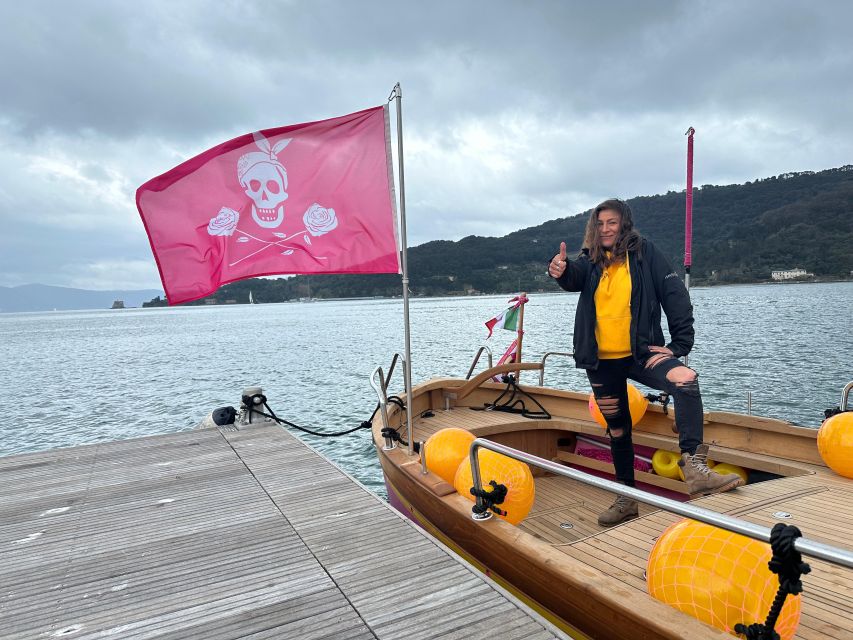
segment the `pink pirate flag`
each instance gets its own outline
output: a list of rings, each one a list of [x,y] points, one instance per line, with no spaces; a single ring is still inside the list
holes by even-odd
[[[140,186],[135,197],[146,230],[170,305],[202,298],[229,282],[260,275],[326,273],[400,273],[387,109],[381,106],[329,120],[286,126],[244,135],[210,149]]]

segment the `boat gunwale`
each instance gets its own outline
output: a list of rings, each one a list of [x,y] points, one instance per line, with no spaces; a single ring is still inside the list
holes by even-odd
[[[417,456],[408,456],[401,450],[382,452],[381,421],[377,416],[373,424],[374,441],[379,451],[387,482],[410,501],[415,497],[449,508],[455,519],[470,520],[470,501],[456,494],[442,496],[433,494],[411,473],[406,473],[401,465],[416,460]],[[534,548],[533,558],[544,555],[547,565],[564,565],[570,569],[557,572],[563,581],[587,596],[591,593],[589,584],[573,582],[572,573],[594,571],[597,575],[597,585],[607,585],[617,590],[629,587],[624,582],[560,551],[557,545],[540,540],[530,534],[501,521],[491,525],[490,539],[503,539]],[[781,420],[723,412],[707,412],[705,421],[713,426],[724,420],[730,427],[767,433],[783,438],[792,436],[806,439],[816,450],[816,429],[798,426]],[[594,426],[592,420],[559,416],[548,421],[534,420],[504,414],[506,421],[499,425],[477,426],[471,429],[477,436],[492,436],[503,433],[541,429],[578,433],[578,426]],[[467,382],[456,378],[434,378],[414,386],[412,396],[416,410],[426,402],[426,406],[433,411],[440,411],[436,406],[438,400],[453,399],[456,391]],[[523,390],[539,397],[585,403],[589,394],[550,388],[522,385]],[[493,395],[505,389],[505,384],[486,382],[454,409],[471,408],[485,395]],[[787,460],[790,471],[798,471],[790,476],[819,474],[827,477],[831,472],[823,465],[797,460]],[[671,637],[681,637],[685,620],[701,625],[702,633],[713,635],[717,630],[663,604],[666,614],[676,613],[679,617],[679,633]],[[652,617],[659,618],[663,613],[657,611],[657,606],[662,604],[631,587],[641,599],[630,609],[638,608],[654,611]],[[648,434],[667,437],[673,442],[678,442],[672,433],[667,434],[660,428],[652,428]],[[638,619],[623,631],[628,635],[636,638]],[[402,491],[397,485],[401,480],[408,484],[414,496]],[[661,408],[652,406],[650,411],[661,419],[666,419]],[[565,544],[572,545],[615,529],[614,528]],[[393,482],[388,467],[400,472],[397,482]],[[388,416],[402,413],[398,407],[393,407]],[[568,621],[573,626],[585,627],[573,619]],[[600,600],[613,606],[612,600],[605,597]],[[552,553],[560,554],[559,559],[550,557]],[[670,637],[657,631],[657,637]],[[429,512],[419,507],[421,513]],[[614,637],[626,637],[617,633]]]

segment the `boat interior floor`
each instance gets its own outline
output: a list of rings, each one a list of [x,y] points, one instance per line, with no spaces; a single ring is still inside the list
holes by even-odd
[[[645,570],[651,549],[662,532],[682,517],[641,504],[639,517],[611,528],[599,527],[596,517],[614,501],[614,494],[562,476],[534,472],[536,484],[535,505],[519,528],[558,550],[618,579],[625,585],[646,593]],[[810,539],[850,549],[853,526],[853,483],[818,465],[796,463],[797,475],[747,485],[730,492],[697,499],[694,503],[719,512],[733,515],[769,528],[779,521],[796,525]],[[828,638],[853,639],[853,572],[813,558],[803,558],[812,566],[812,573],[803,576],[804,589],[801,620],[796,637],[805,639]],[[500,424],[518,423],[520,417],[510,414],[479,411],[462,407],[415,419],[415,440],[424,441],[437,430],[449,426],[463,426],[475,433],[524,450],[524,439],[532,437],[529,430],[512,435],[501,433]],[[579,421],[578,430],[593,433],[589,422]],[[539,429],[549,429],[545,423]]]
[[[520,527],[525,531],[552,544],[554,548],[620,580],[625,585],[646,592],[645,571],[651,549],[662,532],[682,517],[641,505],[640,517],[605,530],[596,524],[597,514],[613,500],[612,494],[560,477],[541,477],[536,479],[536,506]],[[850,548],[850,527],[853,522],[853,496],[850,491],[831,484],[815,485],[816,476],[802,476],[749,485],[728,493],[702,498],[693,502],[707,508],[769,527],[780,521],[796,524],[810,539]],[[850,571],[812,558],[806,558],[813,571],[802,578],[804,586],[801,619],[796,638],[853,638],[853,576]]]

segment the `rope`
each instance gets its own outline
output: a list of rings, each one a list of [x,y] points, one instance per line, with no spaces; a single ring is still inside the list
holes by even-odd
[[[407,447],[408,443],[399,432],[399,427],[396,429],[392,427],[383,427],[381,431],[382,438],[388,438],[393,441],[398,442]],[[413,452],[420,453],[420,443],[416,441],[413,445]]]
[[[507,512],[500,509],[495,505],[503,503],[506,498],[508,491],[507,487],[502,484],[498,484],[494,479],[489,482],[493,490],[487,491],[484,489],[477,490],[473,487],[470,488],[470,493],[477,498],[482,498],[483,505],[476,503],[472,509],[474,513],[480,515],[490,510],[499,515],[506,516]]]
[[[797,595],[803,591],[801,576],[809,573],[811,569],[807,563],[802,562],[801,554],[794,548],[795,540],[803,535],[796,526],[777,523],[771,531],[771,538],[770,542],[773,553],[772,557],[768,565],[771,571],[779,576],[779,587],[764,624],[754,623],[747,626],[741,623],[735,625],[735,632],[744,635],[747,640],[779,640],[779,635],[774,629],[787,595]]]
[[[668,406],[671,399],[668,393],[662,392],[658,394],[648,393],[645,398],[650,402],[659,402],[662,406],[663,411],[664,415],[668,415]]]
[[[321,437],[338,437],[349,434],[362,429],[370,429],[372,419],[376,412],[375,410],[369,421],[364,421],[359,426],[341,432],[331,433],[315,431],[295,424],[287,420],[277,417],[273,410],[268,405],[266,396],[262,394],[255,394],[251,396],[243,396],[241,400],[243,404],[251,412],[271,419],[279,424],[288,426],[302,432]],[[260,410],[256,407],[262,405],[269,413]]]
[[[824,418],[825,420],[830,418],[841,413],[851,412],[853,410],[849,409],[845,410],[841,410],[839,406],[829,409],[824,410]]]
[[[262,394],[255,394],[251,396],[243,396],[241,400],[244,406],[248,407],[249,411],[271,419],[281,425],[285,425],[303,432],[320,437],[340,437],[363,429],[370,430],[375,416],[380,407],[378,402],[369,419],[364,421],[358,426],[348,430],[332,433],[315,431],[295,424],[282,418],[277,417],[273,410],[268,405],[266,396]],[[399,430],[403,425],[396,428],[390,427],[384,427],[381,432],[383,437],[399,442],[404,446],[408,446],[408,442],[400,435]],[[404,411],[406,410],[404,402],[397,396],[388,396],[387,401],[398,406]],[[416,442],[413,446],[415,453],[420,451],[420,444]],[[257,409],[261,404],[269,413]],[[430,412],[425,410],[422,415]]]
[[[502,379],[507,385],[506,389],[490,404],[485,404],[483,408],[471,408],[476,410],[499,411],[518,414],[530,419],[551,419],[551,414],[533,397],[519,387],[516,382],[516,378],[512,374],[504,375]],[[539,407],[540,411],[534,411],[528,410],[524,401],[525,397]],[[508,393],[510,394],[508,399],[503,400]],[[502,400],[503,404],[499,404]]]

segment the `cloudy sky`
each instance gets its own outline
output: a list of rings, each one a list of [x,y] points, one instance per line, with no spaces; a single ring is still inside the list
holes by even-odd
[[[0,5],[0,286],[39,283],[97,289],[161,287],[133,197],[141,183],[215,144],[253,130],[333,117],[383,103],[398,80],[403,86],[409,245],[470,235],[496,235],[581,212],[605,197],[647,195],[684,187],[685,129],[696,127],[696,184],[727,184],[798,170],[816,170],[853,163],[853,40],[853,3],[842,1],[567,1],[537,2],[473,1],[190,1],[31,0]]]

